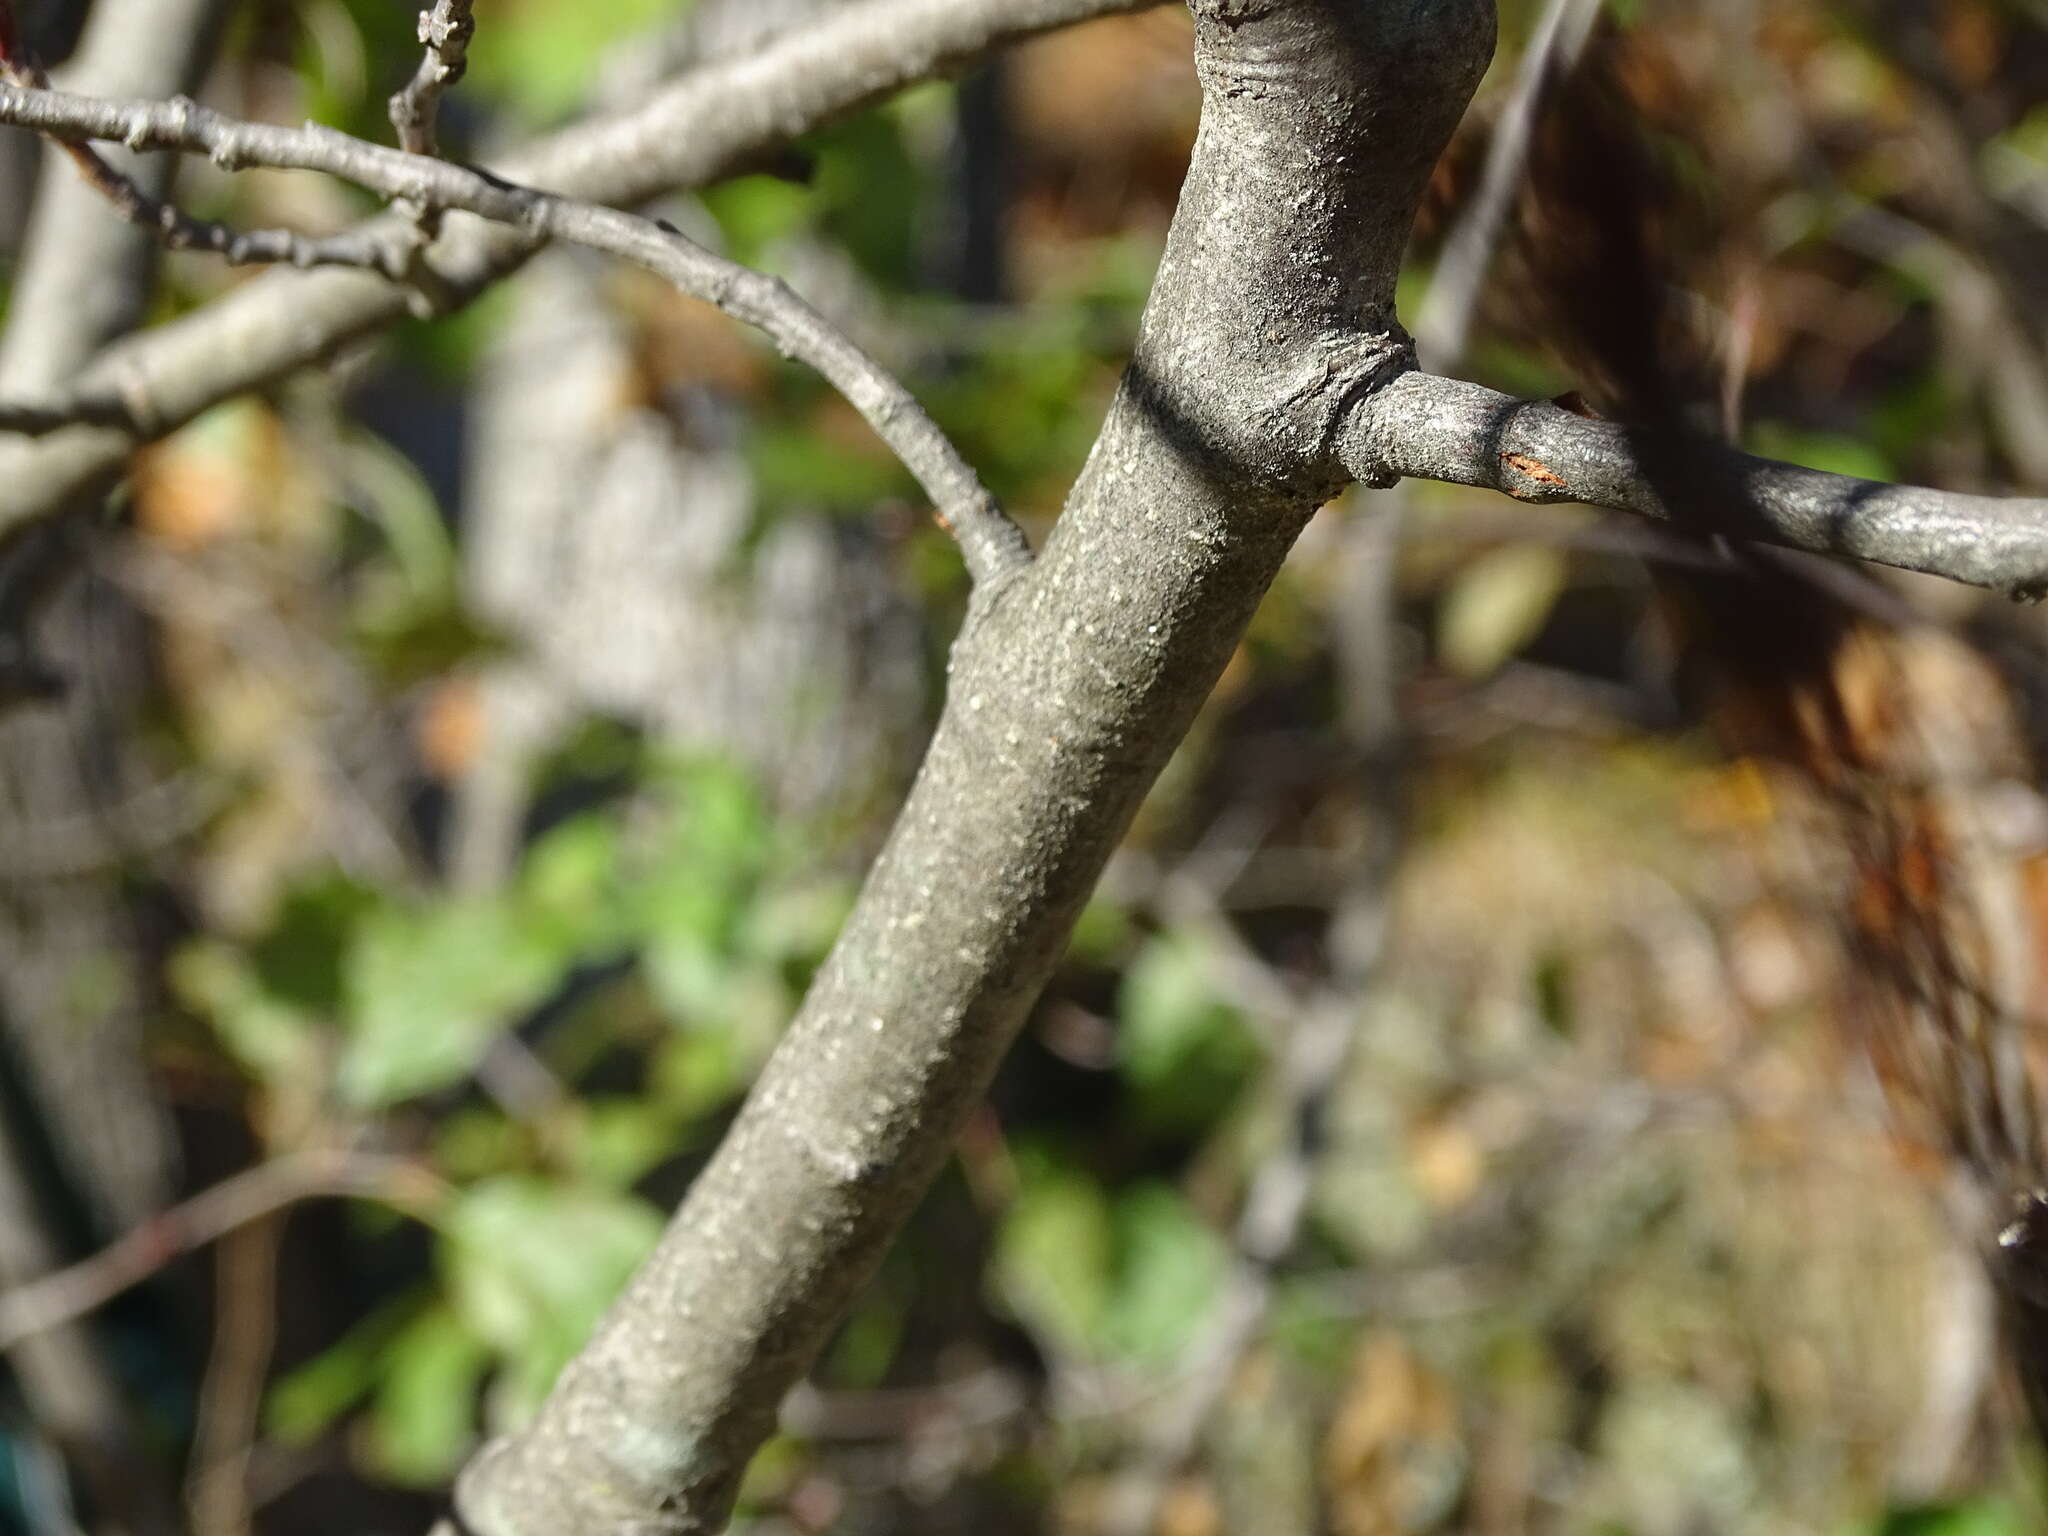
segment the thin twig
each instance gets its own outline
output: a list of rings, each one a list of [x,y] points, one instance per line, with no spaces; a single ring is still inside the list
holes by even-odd
[[[765,331],[784,354],[817,370],[855,407],[932,498],[938,520],[959,541],[967,567],[977,581],[998,577],[1029,561],[1028,544],[960,454],[902,384],[781,281],[716,255],[668,226],[619,211],[511,184],[476,171],[362,141],[313,123],[298,129],[236,121],[182,98],[161,102],[105,100],[0,84],[0,120],[59,138],[117,140],[136,150],[165,149],[204,154],[225,170],[255,166],[322,171],[417,207],[458,209],[539,237],[563,240],[629,259],[667,278],[681,290]]]
[[[98,394],[79,393],[40,400],[0,400],[0,433],[28,436],[42,436],[74,425],[87,424],[113,427],[128,431],[141,431],[135,415],[125,402]]]
[[[244,1226],[309,1198],[335,1196],[378,1200],[409,1211],[427,1210],[441,1195],[441,1181],[416,1160],[335,1150],[292,1155],[244,1171],[145,1222],[93,1256],[0,1295],[0,1350],[87,1314],[184,1255]]]
[[[420,12],[418,36],[425,52],[409,84],[389,100],[389,113],[402,150],[427,157],[439,157],[438,114],[442,97],[466,73],[468,45],[474,33],[473,0],[437,0],[431,9]]]
[[[1499,244],[1499,238],[1523,172],[1538,107],[1545,88],[1569,70],[1582,51],[1601,10],[1598,0],[1549,0],[1518,70],[1512,93],[1491,140],[1480,183],[1467,212],[1446,240],[1414,331],[1418,353],[1427,367],[1450,370],[1465,350],[1478,299]]]
[[[729,175],[790,138],[937,73],[957,71],[997,47],[1100,16],[1138,10],[1162,0],[858,0],[836,4],[741,55],[689,70],[634,105],[547,135],[509,154],[495,169],[510,179],[617,206],[629,206]],[[401,317],[414,290],[333,269],[303,274],[282,268],[232,289],[199,310],[118,343],[91,364],[85,375],[94,393],[118,392],[136,407],[130,423],[82,423],[35,441],[0,442],[0,534],[52,515],[71,497],[119,475],[136,443],[167,433],[224,399],[268,386],[294,370],[322,364],[338,348],[379,332]],[[532,255],[536,244],[503,227],[465,226],[446,233],[422,261],[434,280],[428,291],[443,312],[459,308]]]
[[[247,1475],[260,1428],[263,1397],[276,1343],[278,1258],[285,1222],[274,1213],[223,1237],[216,1254],[216,1296],[214,1337],[199,1396],[187,1496],[192,1529],[210,1536],[250,1536],[254,1520]]]
[[[1381,483],[1398,476],[1486,487],[1531,503],[1576,502],[1674,521],[1674,503],[1705,490],[1740,498],[1762,541],[1810,553],[1848,556],[2004,592],[2021,601],[2048,595],[2048,499],[1997,497],[1881,483],[1764,459],[1715,442],[1653,438],[1622,423],[1585,417],[1550,403],[1521,400],[1481,386],[1419,372],[1404,375],[1362,400],[1345,429],[1341,457],[1359,479]]]
[[[422,238],[411,229],[366,225],[323,238],[282,230],[238,230],[221,223],[189,215],[169,202],[155,198],[87,143],[51,135],[52,142],[71,160],[82,178],[124,221],[148,232],[168,250],[207,250],[233,265],[289,265],[301,269],[336,266],[374,271],[396,282],[406,280]],[[0,47],[0,79],[35,89],[49,89],[45,70],[17,46]],[[0,407],[0,425],[18,413],[40,433],[65,424],[61,419],[53,423],[32,407]]]
[[[229,265],[289,265],[302,269],[335,266],[373,271],[398,283],[407,280],[420,241],[410,230],[368,225],[321,238],[279,229],[239,230],[218,222],[189,215],[172,204],[155,199],[86,144],[59,143],[89,185],[126,221],[151,233],[169,250],[201,250],[220,256]]]

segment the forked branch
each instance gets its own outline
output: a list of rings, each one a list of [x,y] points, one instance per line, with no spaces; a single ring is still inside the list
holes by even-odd
[[[623,212],[514,185],[466,168],[362,141],[315,124],[296,129],[233,120],[181,98],[166,102],[116,101],[0,84],[0,119],[64,141],[118,141],[133,149],[201,153],[226,170],[256,166],[323,171],[418,208],[462,210],[540,239],[557,239],[617,255],[665,276],[679,289],[763,330],[785,354],[818,370],[855,407],[931,496],[940,522],[959,540],[969,572],[978,580],[997,577],[1029,560],[1028,546],[974,472],[903,385],[785,284],[719,256],[667,226]],[[298,237],[272,233],[265,240],[289,253]],[[366,250],[365,263],[382,271],[381,256]]]

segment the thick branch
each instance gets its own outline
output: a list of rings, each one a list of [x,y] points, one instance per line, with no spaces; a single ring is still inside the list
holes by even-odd
[[[730,174],[764,151],[899,88],[960,65],[1012,40],[1098,16],[1146,8],[1158,0],[867,0],[777,38],[758,52],[695,71],[628,112],[551,136],[497,168],[507,179],[605,203],[626,204]],[[137,442],[172,429],[220,401],[317,362],[406,314],[407,291],[388,282],[346,272],[277,273],[247,284],[204,309],[125,343],[96,362],[72,393],[125,407],[123,423],[80,424],[30,443],[0,444],[0,536],[62,504],[67,495],[117,474]],[[531,238],[506,230],[462,228],[440,240],[424,266],[437,303],[453,307],[520,264],[536,248]]]
[[[1994,589],[2028,601],[2048,594],[2048,500],[1990,497],[1879,483],[1767,460],[1703,439],[1659,443],[1615,422],[1588,418],[1547,403],[1524,401],[1475,384],[1412,372],[1360,402],[1345,430],[1344,462],[1359,478],[1378,483],[1405,476],[1489,488],[1529,502],[1573,501],[1672,520],[1674,503],[1691,494],[1740,496],[1743,526],[1783,547],[1856,558]],[[1690,520],[1693,526],[1726,526],[1725,519]]]
[[[998,589],[956,644],[947,706],[910,798],[841,938],[730,1133],[643,1270],[527,1431],[486,1451],[459,1485],[463,1521],[482,1536],[706,1533],[721,1529],[745,1463],[773,1425],[776,1403],[810,1363],[943,1159],[1050,971],[1102,865],[1226,662],[1295,535],[1341,478],[1331,436],[1346,401],[1406,357],[1391,305],[1398,260],[1428,171],[1482,69],[1493,26],[1489,1],[1201,0],[1196,9],[1205,112],[1193,162],[1125,386],[1042,558]]]
[[[163,103],[107,100],[0,85],[0,120],[66,139],[117,140],[134,149],[168,149],[205,154],[225,169],[259,166],[324,171],[423,209],[459,209],[530,234],[577,243],[634,261],[666,277],[684,291],[764,330],[786,354],[819,370],[855,407],[932,496],[941,521],[960,541],[969,570],[979,580],[1010,570],[1029,558],[1023,536],[994,503],[975,473],[901,384],[781,282],[719,257],[674,230],[635,215],[514,186],[469,169],[361,141],[317,125],[296,129],[234,121],[182,98]],[[288,253],[294,237],[274,235]]]

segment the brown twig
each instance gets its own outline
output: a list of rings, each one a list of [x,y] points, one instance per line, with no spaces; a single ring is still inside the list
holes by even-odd
[[[415,1160],[336,1149],[287,1156],[248,1169],[155,1216],[89,1258],[0,1295],[0,1350],[87,1314],[179,1258],[239,1228],[313,1197],[346,1197],[376,1200],[415,1214],[427,1212],[444,1192],[440,1178]]]
[[[193,1530],[212,1536],[249,1536],[254,1522],[247,1475],[261,1420],[263,1395],[276,1341],[277,1262],[285,1222],[275,1213],[224,1236],[218,1248],[214,1339],[200,1394],[187,1499]]]

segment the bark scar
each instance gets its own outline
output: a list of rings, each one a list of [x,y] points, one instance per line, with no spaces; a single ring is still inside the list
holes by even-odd
[[[1502,452],[1499,457],[1502,464],[1519,475],[1542,486],[1563,490],[1568,488],[1568,482],[1537,459],[1525,454],[1510,452]]]

